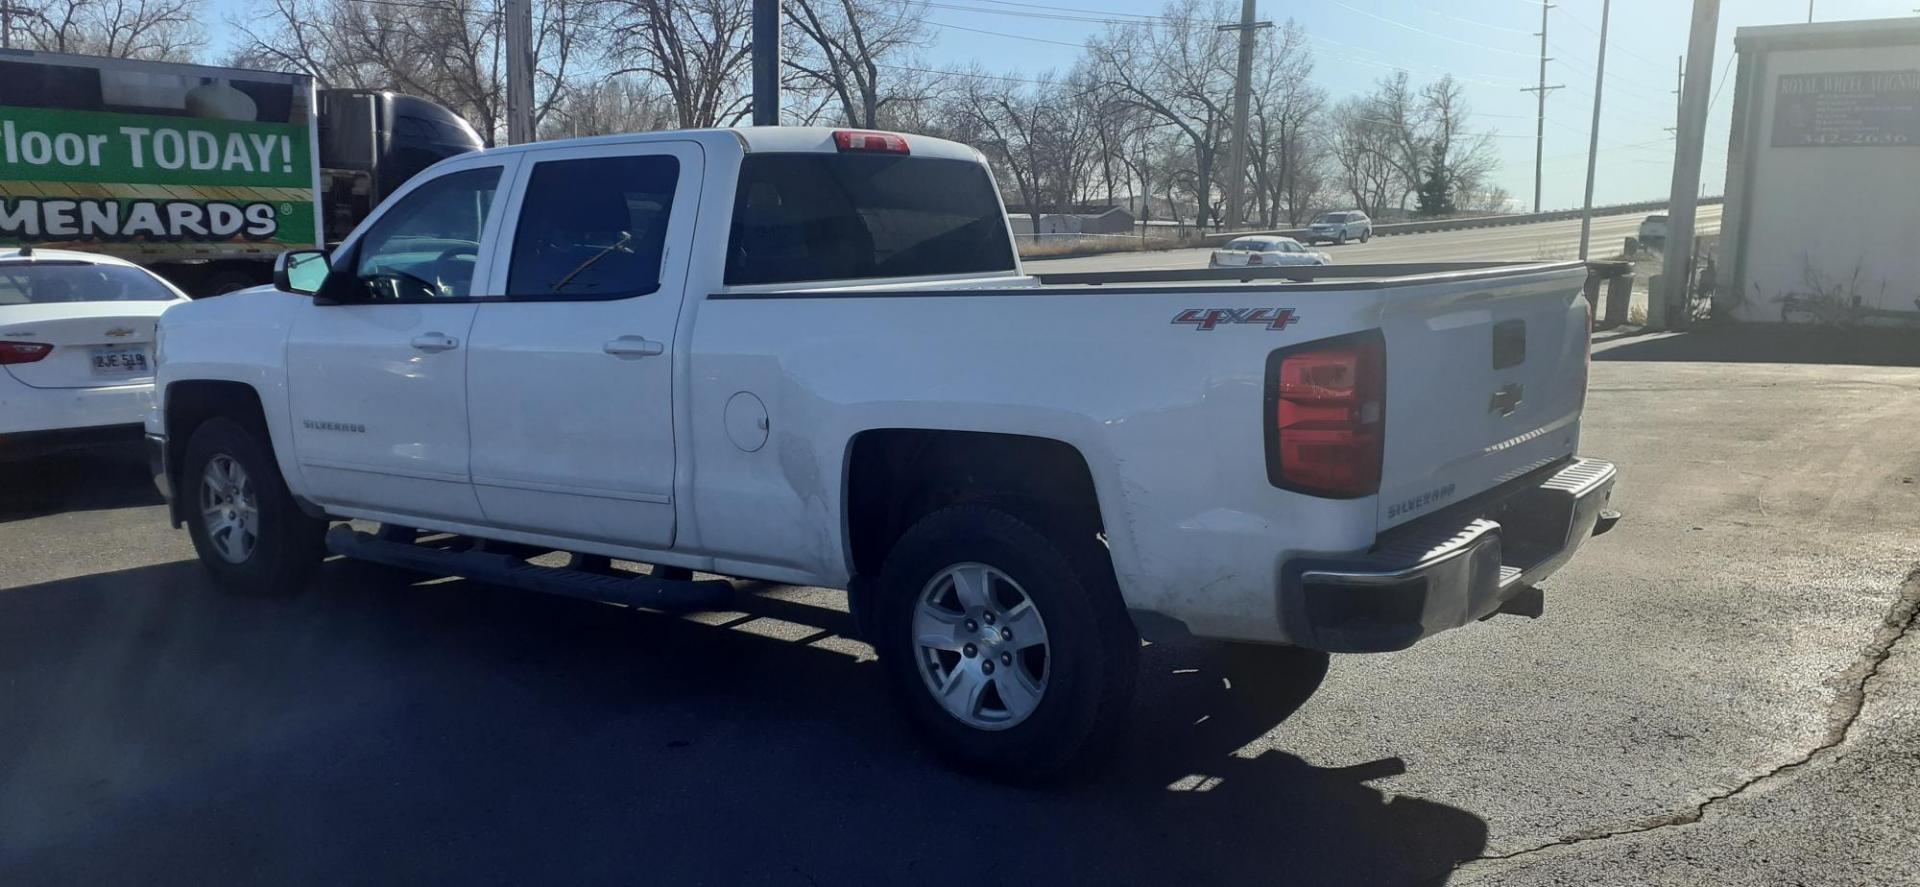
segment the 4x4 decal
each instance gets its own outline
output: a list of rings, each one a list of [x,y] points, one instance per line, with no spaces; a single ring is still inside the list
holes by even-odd
[[[1232,324],[1264,325],[1270,330],[1282,330],[1296,322],[1298,318],[1292,308],[1211,308],[1207,309],[1189,308],[1182,311],[1172,320],[1173,324],[1191,324],[1199,331],[1210,331],[1221,325]]]

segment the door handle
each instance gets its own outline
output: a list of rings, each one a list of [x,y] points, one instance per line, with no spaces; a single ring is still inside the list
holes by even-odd
[[[412,347],[418,350],[434,353],[457,349],[460,343],[458,339],[436,332],[429,332],[415,337],[411,341]]]
[[[603,350],[608,354],[625,359],[662,355],[666,348],[663,343],[638,336],[621,336],[604,343]]]

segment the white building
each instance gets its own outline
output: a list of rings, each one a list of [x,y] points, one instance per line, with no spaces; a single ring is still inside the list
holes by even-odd
[[[1715,313],[1749,322],[1920,323],[1920,18],[1741,28],[1734,39],[1738,56]]]

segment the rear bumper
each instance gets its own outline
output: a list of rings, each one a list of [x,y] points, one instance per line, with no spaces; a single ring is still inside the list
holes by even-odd
[[[1296,644],[1330,652],[1381,652],[1403,649],[1424,638],[1492,615],[1509,599],[1562,568],[1586,539],[1612,528],[1612,519],[1602,519],[1617,475],[1613,464],[1579,458],[1542,476],[1531,475],[1464,509],[1454,509],[1389,530],[1370,551],[1343,556],[1293,558],[1282,568],[1281,609]]]

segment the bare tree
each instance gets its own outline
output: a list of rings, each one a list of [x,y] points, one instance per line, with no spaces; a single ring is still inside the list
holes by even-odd
[[[1053,137],[1049,129],[1055,126],[1048,94],[1053,88],[1052,74],[1043,75],[1036,84],[1023,84],[1016,78],[987,75],[977,69],[967,73],[944,109],[950,133],[982,150],[998,173],[1003,186],[1012,185],[1013,195],[1031,217],[1034,233],[1039,233],[1043,214],[1051,207],[1046,152]]]
[[[1101,80],[1118,96],[1157,117],[1184,137],[1192,162],[1191,189],[1195,197],[1198,224],[1205,226],[1211,218],[1212,193],[1221,146],[1232,119],[1229,107],[1233,91],[1236,43],[1230,34],[1216,29],[1216,24],[1229,18],[1224,0],[1170,0],[1159,20],[1115,27],[1088,46],[1089,57]]]
[[[620,77],[571,89],[547,118],[540,132],[541,139],[551,139],[671,129],[676,124],[677,114],[671,99],[650,88],[648,82],[629,77]]]
[[[1469,205],[1497,165],[1491,135],[1485,132],[1471,132],[1468,128],[1471,110],[1464,100],[1464,87],[1449,74],[1420,91],[1423,129],[1420,138],[1428,158],[1428,166],[1438,166],[1438,175],[1455,205]]]
[[[1326,108],[1326,92],[1310,82],[1314,64],[1302,27],[1290,20],[1283,28],[1260,33],[1254,68],[1258,73],[1252,86],[1249,128],[1249,162],[1255,197],[1254,205],[1262,225],[1274,226],[1284,217],[1289,224],[1296,224],[1313,211],[1325,178],[1318,173],[1324,157],[1316,131]]]
[[[829,104],[838,106],[840,121],[847,125],[869,128],[877,127],[884,106],[902,97],[889,88],[892,81],[908,79],[896,76],[894,64],[912,50],[927,44],[926,6],[913,0],[788,0],[783,65],[796,76],[791,82],[802,91],[826,93]]]
[[[607,0],[613,35],[608,58],[617,67],[612,76],[643,72],[657,82],[673,103],[679,127],[694,128],[734,125],[751,112],[751,97],[745,87],[750,65],[751,5],[745,0]]]
[[[17,38],[33,49],[114,57],[190,62],[197,51],[206,44],[206,34],[200,23],[203,8],[201,0],[40,0],[21,4],[27,11],[24,15],[16,11]]]
[[[499,8],[477,8],[472,0],[422,0],[402,5],[335,0],[259,0],[250,15],[232,15],[227,22],[239,37],[229,59],[232,64],[309,73],[324,87],[388,88],[432,99],[466,118],[490,146],[504,133],[504,35]],[[580,64],[597,51],[594,40],[603,30],[598,6],[589,0],[540,0],[534,7],[536,74],[534,120],[537,131],[573,85]]]
[[[1408,181],[1399,162],[1401,130],[1393,121],[1375,116],[1376,104],[1367,97],[1350,97],[1335,106],[1332,116],[1330,147],[1345,190],[1357,208],[1371,215],[1376,215],[1393,200],[1402,199],[1408,187]]]

